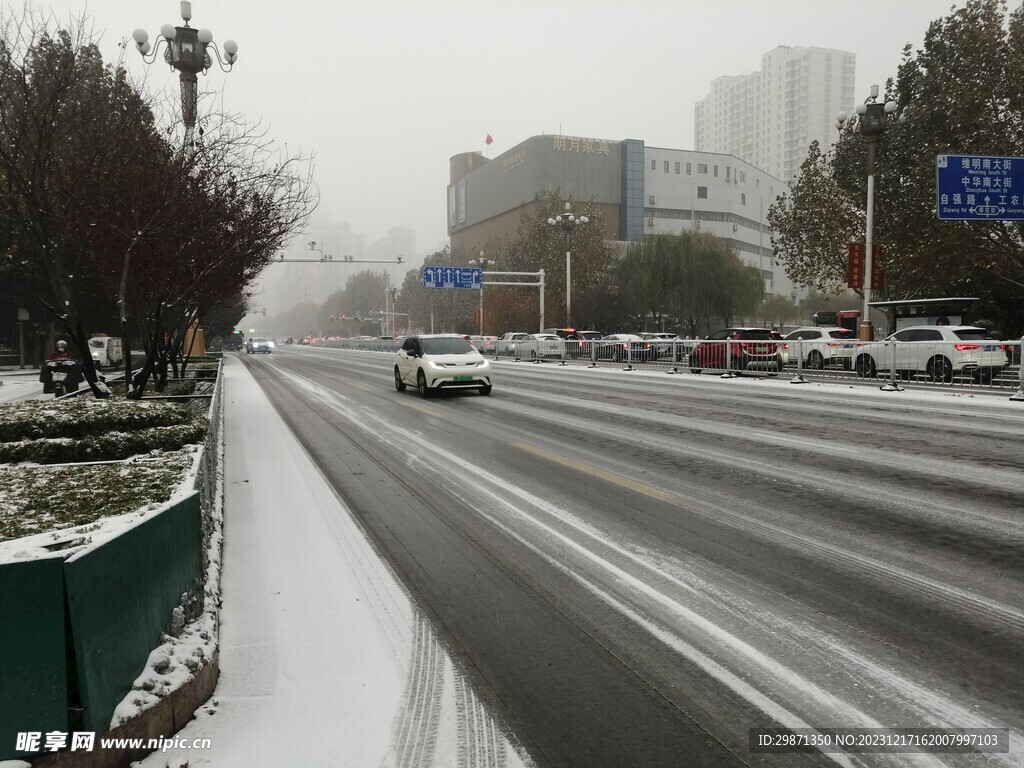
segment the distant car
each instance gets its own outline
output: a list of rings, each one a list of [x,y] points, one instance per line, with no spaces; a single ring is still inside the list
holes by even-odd
[[[484,354],[493,354],[497,337],[485,335],[464,335],[477,350]]]
[[[677,334],[668,332],[646,332],[638,334],[644,339],[653,342],[657,358],[662,359],[680,359],[682,356],[682,346]]]
[[[498,356],[506,355],[511,356],[516,353],[516,343],[529,334],[522,332],[506,332],[495,342],[495,351]]]
[[[749,370],[763,370],[774,376],[781,371],[788,358],[788,344],[778,332],[763,328],[745,328],[731,327],[716,331],[703,340],[696,343],[689,355],[688,362],[692,373],[699,374],[705,369],[740,371]]]
[[[588,359],[592,358],[592,352],[595,343],[607,335],[602,331],[594,330],[576,330],[564,337],[565,348],[567,357]]]
[[[269,339],[258,337],[250,337],[247,343],[246,348],[248,354],[255,354],[260,353],[267,354],[271,354],[273,349],[273,344]]]
[[[400,393],[410,386],[416,387],[421,397],[426,398],[435,392],[443,390],[475,389],[484,395],[490,395],[492,388],[491,366],[487,359],[462,336],[457,334],[426,334],[407,336],[397,353],[393,369],[395,387]]]
[[[860,342],[854,353],[854,368],[861,377],[874,377],[878,372],[895,370],[898,375],[911,377],[923,374],[931,381],[950,382],[955,378],[967,377],[981,383],[989,382],[1007,366],[1007,356],[999,340],[985,328],[973,326],[950,326],[921,325],[902,328],[882,341]]]
[[[528,334],[517,342],[516,351],[517,357],[534,361],[546,358],[561,358],[564,350],[563,341],[559,336],[549,333]]]
[[[856,348],[857,336],[852,330],[837,326],[815,326],[798,328],[790,332],[784,337],[789,343],[790,363],[796,363],[798,356],[802,359],[804,368],[820,370],[830,365],[837,365],[849,370],[852,366],[853,355]]]
[[[654,360],[656,356],[656,351],[653,343],[636,334],[610,334],[593,343],[597,360],[609,360],[617,362],[648,362]]]

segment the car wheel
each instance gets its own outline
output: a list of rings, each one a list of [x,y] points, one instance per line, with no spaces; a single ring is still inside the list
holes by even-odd
[[[928,362],[927,369],[928,378],[932,381],[939,381],[948,383],[952,381],[953,370],[951,362],[946,358],[942,356],[937,356]]]
[[[698,374],[698,375],[702,372],[703,368],[690,368],[690,372],[693,374]]]
[[[404,392],[406,389],[406,385],[402,379],[401,374],[397,365],[394,368],[394,379],[395,387],[398,392]]]
[[[974,382],[980,384],[988,385],[992,383],[994,378],[994,373],[989,370],[978,370],[972,377]]]
[[[484,385],[479,388],[480,395],[490,395],[492,390],[492,385]]]
[[[430,396],[430,391],[427,385],[424,373],[421,369],[417,375],[417,386],[420,397],[425,399]]]
[[[874,378],[876,374],[876,368],[873,359],[868,355],[862,355],[856,359],[854,368],[858,376],[862,378]]]
[[[822,354],[816,350],[812,350],[808,355],[806,363],[807,369],[820,370],[824,368],[824,359]]]

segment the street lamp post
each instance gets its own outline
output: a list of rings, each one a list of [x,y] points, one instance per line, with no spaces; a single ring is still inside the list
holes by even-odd
[[[858,332],[860,340],[873,341],[873,329],[870,317],[870,303],[873,268],[874,169],[878,143],[888,124],[887,116],[897,109],[897,104],[892,101],[881,103],[877,101],[879,88],[872,84],[870,100],[858,105],[855,109],[857,117],[857,128],[865,138],[868,147],[867,166],[867,187],[863,298],[861,323]],[[841,130],[848,119],[853,119],[844,112],[840,112],[836,118],[836,127]],[[900,122],[905,121],[905,115],[900,115]]]
[[[565,213],[548,219],[548,224],[554,226],[560,226],[564,229],[566,236],[566,325],[571,327],[571,237],[576,226],[589,223],[589,218],[584,215],[577,217],[570,211],[570,202],[565,202]]]
[[[167,42],[163,60],[179,72],[183,121],[186,129],[185,146],[192,146],[197,110],[197,74],[204,73],[212,66],[210,51],[214,53],[223,71],[230,71],[237,58],[238,45],[232,40],[226,40],[223,44],[224,57],[213,43],[213,36],[211,30],[191,28],[188,23],[192,18],[191,2],[184,0],[180,3],[180,12],[185,24],[181,26],[163,25],[155,46],[149,45],[147,32],[139,27],[132,33],[137,49],[148,64],[154,61],[161,42]]]
[[[479,304],[479,334],[483,337],[484,325],[483,281],[481,281]],[[479,259],[471,259],[468,263],[472,266],[479,266],[483,268],[495,266],[495,261],[485,259],[482,250]]]

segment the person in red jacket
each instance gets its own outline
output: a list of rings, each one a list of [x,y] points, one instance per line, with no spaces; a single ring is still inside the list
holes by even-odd
[[[83,378],[80,365],[67,368],[67,374],[64,384],[66,392],[76,392]],[[57,360],[73,360],[77,362],[76,358],[72,356],[68,350],[68,343],[64,340],[58,340],[52,353],[46,357],[48,361]],[[39,380],[44,386],[44,393],[50,393],[54,392],[52,377],[52,369],[45,366],[41,367]]]

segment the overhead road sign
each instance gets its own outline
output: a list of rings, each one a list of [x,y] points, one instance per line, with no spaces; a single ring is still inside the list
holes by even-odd
[[[1012,220],[1024,220],[1024,158],[1013,157],[941,154],[936,159],[936,199],[937,215],[940,220],[1001,221]]]
[[[482,289],[483,281],[483,269],[468,267],[456,267],[422,266],[421,271],[424,288]]]

